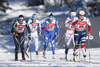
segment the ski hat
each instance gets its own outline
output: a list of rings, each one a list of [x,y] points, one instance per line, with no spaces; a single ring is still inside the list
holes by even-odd
[[[53,20],[54,18],[53,14],[51,13],[49,16],[49,20]]]
[[[80,10],[79,13],[79,14],[84,15],[85,15],[85,11],[84,10]]]
[[[75,17],[76,16],[76,12],[71,12],[71,17]]]
[[[33,14],[32,17],[32,19],[37,19],[37,15],[35,14]]]
[[[23,15],[19,15],[18,19],[20,20],[24,20],[24,16]]]

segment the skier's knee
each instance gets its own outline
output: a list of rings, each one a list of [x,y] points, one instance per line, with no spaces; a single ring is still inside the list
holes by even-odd
[[[81,48],[85,48],[85,44],[81,44]]]
[[[79,45],[75,45],[75,49],[78,49],[79,47]]]

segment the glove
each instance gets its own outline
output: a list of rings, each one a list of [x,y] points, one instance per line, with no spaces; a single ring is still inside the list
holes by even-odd
[[[14,34],[15,38],[16,37],[20,36],[18,34]]]
[[[29,34],[28,39],[31,40],[31,36]]]
[[[91,32],[88,32],[89,38],[91,36]]]
[[[57,32],[55,35],[55,38],[57,38],[59,34]]]
[[[41,31],[39,31],[39,35],[41,36]]]
[[[78,21],[79,22],[81,22],[80,18]]]
[[[47,29],[45,26],[44,29]]]

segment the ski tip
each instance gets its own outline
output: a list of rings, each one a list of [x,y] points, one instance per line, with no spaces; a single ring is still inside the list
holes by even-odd
[[[44,59],[47,59],[45,58],[47,57],[43,56]]]
[[[53,57],[53,59],[56,59],[56,57]]]
[[[86,59],[85,62],[88,62]]]

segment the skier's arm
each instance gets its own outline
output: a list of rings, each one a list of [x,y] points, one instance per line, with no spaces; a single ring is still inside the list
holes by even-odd
[[[39,23],[39,29],[41,32],[41,25],[40,21],[38,21]]]
[[[46,19],[45,22],[42,24],[41,29],[44,29],[46,25],[46,21],[47,21]]]
[[[70,22],[71,19],[68,17],[65,22],[65,27],[67,27],[69,22]]]
[[[26,23],[26,27],[28,31],[28,35],[30,35],[30,29],[28,25]]]
[[[16,21],[15,21],[12,27],[11,32],[12,34],[16,31],[14,30],[17,24],[16,25]]]
[[[41,35],[41,25],[40,21],[38,21],[39,25],[39,35]]]
[[[77,24],[78,20],[74,21],[72,25],[75,26]]]
[[[91,23],[89,19],[87,18],[88,30],[88,34],[90,37],[91,33]]]
[[[55,24],[57,28],[57,33],[59,33],[60,29],[59,25],[57,21],[55,21]]]

